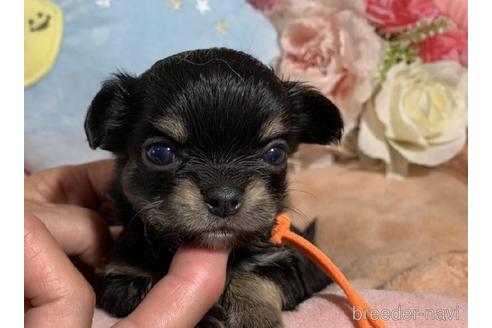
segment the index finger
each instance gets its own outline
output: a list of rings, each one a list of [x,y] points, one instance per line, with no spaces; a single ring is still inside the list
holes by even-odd
[[[25,198],[38,201],[70,204],[92,208],[97,208],[104,198],[108,184],[110,180],[114,164],[114,160],[104,160],[78,165],[63,166],[35,173],[30,176],[25,178],[25,187],[24,185]]]

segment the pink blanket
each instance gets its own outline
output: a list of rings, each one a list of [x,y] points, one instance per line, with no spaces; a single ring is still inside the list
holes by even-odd
[[[417,327],[421,328],[430,327],[444,327],[448,328],[467,327],[467,301],[430,294],[422,294],[375,290],[362,290],[361,292],[373,309],[372,315],[379,315],[383,319],[388,318],[386,327]],[[342,293],[338,291],[333,291],[329,288],[301,304],[296,311],[284,312],[284,324],[286,328],[315,328],[324,327],[351,328],[356,326],[352,318],[360,318],[361,313],[353,310]],[[93,327],[98,328],[109,327],[118,321],[100,310],[96,310],[93,322]]]

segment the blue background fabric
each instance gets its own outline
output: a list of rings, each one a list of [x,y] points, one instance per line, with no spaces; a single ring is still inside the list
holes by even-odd
[[[266,18],[256,11],[245,0],[208,0],[209,10],[202,13],[196,8],[198,0],[181,0],[181,10],[172,10],[168,0],[55,0],[64,14],[64,29],[62,43],[57,60],[51,71],[36,84],[25,90],[25,153],[26,169],[34,171],[63,164],[79,163],[109,157],[107,152],[90,150],[82,127],[88,105],[101,86],[102,81],[118,70],[140,75],[157,60],[185,50],[222,46],[244,51],[253,55],[266,64],[272,64],[279,51],[276,42],[276,32]],[[223,20],[228,28],[224,34],[217,31],[216,26]]]

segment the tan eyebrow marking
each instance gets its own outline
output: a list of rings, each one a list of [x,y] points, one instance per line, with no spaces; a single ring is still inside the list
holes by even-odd
[[[259,132],[260,140],[261,141],[267,141],[281,134],[286,132],[286,127],[284,126],[283,121],[281,117],[277,116],[265,122],[262,126]]]
[[[181,118],[175,115],[168,115],[161,117],[156,120],[152,122],[152,125],[165,134],[176,141],[180,143],[186,142],[188,135],[187,130],[183,121]]]

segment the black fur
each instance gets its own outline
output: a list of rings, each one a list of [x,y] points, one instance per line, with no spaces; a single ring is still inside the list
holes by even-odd
[[[232,251],[228,266],[228,277],[241,272],[256,275],[272,282],[281,290],[283,310],[293,309],[300,302],[329,283],[328,278],[302,255],[288,247],[272,245],[269,239],[275,216],[287,208],[286,163],[268,164],[263,155],[274,146],[292,154],[301,142],[326,144],[339,141],[342,130],[342,122],[338,109],[317,91],[298,82],[280,81],[270,69],[252,57],[237,51],[221,48],[185,52],[161,60],[140,76],[119,74],[105,83],[92,102],[87,115],[85,127],[90,147],[108,149],[118,156],[110,193],[117,209],[116,218],[126,228],[113,250],[111,262],[104,277],[104,286],[98,295],[98,305],[117,316],[125,316],[135,308],[154,283],[165,274],[176,249],[182,244],[193,244],[208,247],[230,247]],[[225,218],[212,215],[204,204],[203,196],[212,188],[225,186],[240,190],[242,206],[236,214]],[[175,153],[175,161],[168,165],[160,166],[150,163],[144,147],[156,142],[163,143]],[[224,325],[232,314],[225,305],[235,300],[221,300],[204,320],[202,326]],[[314,238],[314,224],[306,230],[307,238]],[[168,133],[162,131],[170,127],[175,129]]]

